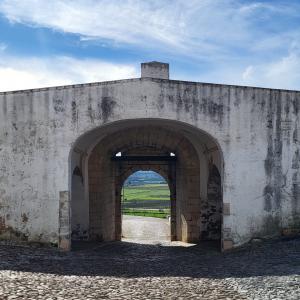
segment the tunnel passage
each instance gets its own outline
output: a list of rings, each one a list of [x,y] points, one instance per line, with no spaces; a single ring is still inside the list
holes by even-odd
[[[120,126],[116,125],[97,129],[77,142],[72,153],[71,165],[72,171],[77,167],[81,170],[73,172],[71,192],[71,214],[72,240],[91,240],[104,241],[121,240],[121,188],[126,178],[138,170],[152,170],[162,175],[168,183],[171,195],[171,240],[177,240],[187,242],[198,242],[203,239],[221,239],[221,209],[222,205],[221,182],[221,177],[216,181],[215,168],[219,173],[222,166],[222,158],[218,147],[213,139],[201,131],[193,132],[178,122],[159,120],[120,121]],[[77,176],[82,173],[82,179]],[[218,190],[217,194],[211,191]],[[82,188],[78,187],[80,181]],[[121,156],[115,155],[121,152]],[[176,156],[170,156],[172,152]],[[74,176],[78,177],[74,181]]]
[[[169,152],[160,152],[153,149],[147,151],[144,147],[143,149],[136,149],[122,153],[122,156],[118,157],[114,157],[111,159],[115,162],[116,178],[115,184],[116,188],[116,240],[120,240],[122,231],[121,224],[122,224],[121,215],[121,190],[126,179],[132,174],[139,170],[146,171],[154,171],[164,177],[169,186],[170,192],[170,203],[171,209],[170,213],[171,221],[170,231],[171,240],[176,240],[176,168],[176,157],[171,157]],[[142,154],[147,153],[147,156]],[[157,155],[162,154],[164,155]]]

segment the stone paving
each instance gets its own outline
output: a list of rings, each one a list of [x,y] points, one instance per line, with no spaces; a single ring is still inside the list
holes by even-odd
[[[168,219],[163,219],[151,217],[142,217],[138,216],[122,215],[122,237],[138,239],[138,240],[143,241],[151,239],[164,240],[171,240],[170,231],[170,223]]]
[[[78,245],[74,251],[67,253],[60,252],[55,249],[10,246],[0,245],[0,299],[115,299],[251,299],[300,299],[300,239],[290,239],[251,244],[248,248],[236,250],[228,253],[219,253],[209,245],[185,247],[167,244],[141,244],[129,242],[120,242],[101,244]]]

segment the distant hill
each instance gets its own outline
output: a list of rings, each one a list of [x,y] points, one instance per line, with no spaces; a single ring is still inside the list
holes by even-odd
[[[126,186],[134,186],[148,184],[155,184],[166,183],[165,179],[162,176],[155,172],[151,171],[138,171],[128,177],[124,184]]]

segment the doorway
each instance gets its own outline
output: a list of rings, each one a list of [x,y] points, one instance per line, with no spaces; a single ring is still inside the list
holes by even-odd
[[[126,179],[122,187],[121,200],[122,228],[122,240],[132,239],[130,240],[148,241],[152,240],[159,241],[170,241],[171,237],[171,213],[170,190],[167,182],[161,175],[153,171],[144,171],[140,170],[135,172]]]

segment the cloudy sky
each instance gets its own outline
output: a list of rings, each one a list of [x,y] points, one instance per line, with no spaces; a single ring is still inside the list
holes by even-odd
[[[0,91],[109,80],[140,77],[140,62],[157,60],[170,63],[171,79],[268,87],[300,90],[300,0],[263,0],[259,1],[235,0],[90,0],[0,0]]]

